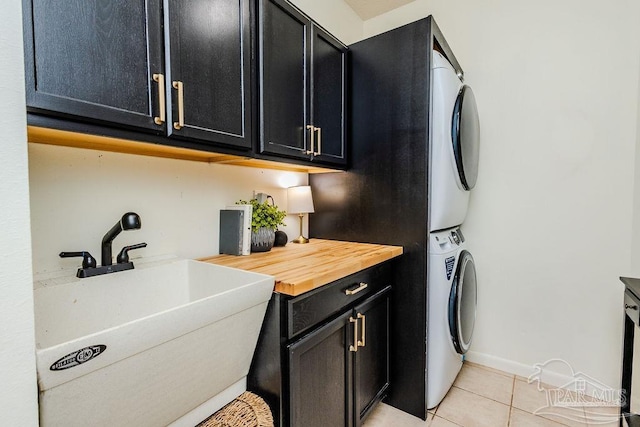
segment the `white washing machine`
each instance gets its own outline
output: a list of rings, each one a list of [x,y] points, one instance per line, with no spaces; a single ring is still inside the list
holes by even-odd
[[[462,366],[464,357],[471,343],[476,316],[477,294],[476,272],[473,258],[466,248],[465,239],[459,227],[430,233],[429,244],[428,307],[427,350],[427,407],[431,409],[440,403],[452,385]]]
[[[478,115],[475,98],[470,87],[462,82],[449,62],[441,53],[434,51],[432,64],[433,88],[432,99],[432,128],[430,148],[430,219],[429,230],[434,231],[453,227],[463,223],[467,213],[469,193],[476,183],[478,171],[479,138],[480,132]]]

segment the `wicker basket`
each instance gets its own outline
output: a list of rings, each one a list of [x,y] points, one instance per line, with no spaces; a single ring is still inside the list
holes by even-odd
[[[245,392],[197,426],[198,427],[274,427],[273,417],[269,407],[262,398],[250,392]]]

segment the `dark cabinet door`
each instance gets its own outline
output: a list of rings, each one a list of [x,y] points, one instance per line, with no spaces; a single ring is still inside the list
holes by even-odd
[[[309,126],[310,54],[309,41],[310,43],[311,21],[288,3],[282,0],[260,0],[260,39],[261,123],[262,127],[261,144],[261,152],[283,155],[300,158],[310,158],[311,154],[308,142],[310,134]]]
[[[131,127],[164,130],[164,123],[155,124],[154,117],[159,117],[159,88],[152,75],[163,73],[161,0],[64,0],[25,0],[23,4],[24,20],[27,106],[30,112],[45,112],[68,118],[118,124]]]
[[[389,322],[390,304],[389,293],[391,288],[387,287],[354,309],[354,315],[360,322],[358,339],[359,343],[358,351],[354,355],[355,359],[354,370],[354,380],[355,424],[358,425],[373,407],[375,403],[383,397],[389,385]]]
[[[167,52],[169,67],[167,86],[171,101],[168,122],[168,133],[172,136],[178,136],[251,148],[251,83],[250,0],[192,0],[188,2],[177,0],[167,0],[168,8],[165,12],[169,36]]]
[[[337,164],[346,164],[346,62],[347,48],[332,36],[317,26],[313,26],[312,47],[312,119],[315,133],[314,138],[314,149],[316,159]]]
[[[289,376],[289,426],[352,426],[352,363],[349,348],[354,342],[353,330],[350,322],[351,310],[294,343],[288,346]]]

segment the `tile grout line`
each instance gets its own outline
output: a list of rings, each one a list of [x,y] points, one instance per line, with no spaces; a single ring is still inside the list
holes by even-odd
[[[510,404],[505,403],[492,398],[467,389],[457,386],[455,384],[451,387],[454,387],[458,389],[475,395],[492,401],[506,406],[510,406]]]
[[[516,382],[515,375],[513,377],[512,386],[511,397],[509,407],[509,412],[507,424],[508,427],[511,425],[512,414],[513,408],[513,402],[515,390],[515,380]]]

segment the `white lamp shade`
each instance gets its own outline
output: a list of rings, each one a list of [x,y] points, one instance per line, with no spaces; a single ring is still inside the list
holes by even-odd
[[[308,213],[314,213],[314,208],[311,190],[311,186],[298,186],[296,187],[290,187],[287,189],[288,205],[287,213],[293,214]]]

